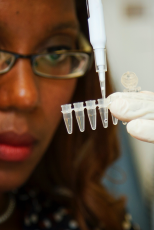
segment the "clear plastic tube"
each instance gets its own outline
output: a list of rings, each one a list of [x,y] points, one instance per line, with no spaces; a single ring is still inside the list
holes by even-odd
[[[68,134],[72,134],[73,130],[73,122],[72,113],[71,104],[66,104],[68,105],[62,105],[61,108],[62,106],[62,111],[64,120],[67,130]]]
[[[106,100],[102,99],[98,99],[98,103],[99,109],[100,114],[104,128],[108,128],[108,106],[106,102]]]
[[[108,109],[106,108],[99,108],[99,110],[101,118],[103,125],[104,128],[108,128]]]
[[[112,115],[112,119],[113,125],[117,125],[118,123],[118,119],[116,118]]]
[[[87,110],[88,116],[92,130],[96,130],[96,101],[94,100],[92,101],[86,101]]]
[[[74,109],[78,125],[81,132],[84,132],[85,130],[85,118],[84,109],[83,102],[79,102],[81,103],[74,103],[73,106],[74,104]]]

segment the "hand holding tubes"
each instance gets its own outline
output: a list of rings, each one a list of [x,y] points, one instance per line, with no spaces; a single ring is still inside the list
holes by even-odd
[[[128,122],[127,126],[127,130],[130,135],[139,140],[151,143],[154,143],[154,93],[150,92],[142,92],[138,93],[116,93],[110,96],[114,98],[114,99],[111,105],[110,106],[110,110],[113,115],[118,119],[125,122]]]

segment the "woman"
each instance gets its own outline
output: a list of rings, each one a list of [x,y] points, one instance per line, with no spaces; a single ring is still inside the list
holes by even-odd
[[[85,1],[79,1],[75,4],[74,0],[48,0],[28,1],[6,0],[0,2],[0,122],[0,230],[37,229],[91,229],[122,230],[126,223],[124,199],[117,200],[110,196],[101,183],[101,179],[109,165],[119,157],[116,135],[116,130],[110,122],[108,130],[104,130],[99,119],[96,132],[92,132],[87,121],[85,134],[81,134],[78,130],[77,124],[74,124],[73,135],[67,135],[60,110],[62,104],[101,98],[98,78],[93,64],[90,72],[86,73],[92,62],[92,52],[86,39],[88,32]],[[15,190],[16,206],[14,210],[7,213],[13,198],[7,193]],[[108,76],[107,78],[107,95],[112,93]],[[76,79],[80,75],[86,75],[82,78]]]

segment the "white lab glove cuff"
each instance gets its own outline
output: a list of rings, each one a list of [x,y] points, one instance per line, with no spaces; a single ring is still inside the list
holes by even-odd
[[[151,143],[154,143],[154,121],[152,120],[136,119],[137,120],[133,120],[127,124],[127,131],[130,135],[139,140]]]

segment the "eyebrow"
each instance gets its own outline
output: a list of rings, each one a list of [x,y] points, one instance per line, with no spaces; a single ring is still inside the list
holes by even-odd
[[[68,21],[68,22],[61,23],[57,25],[52,27],[52,28],[49,29],[53,31],[51,32],[55,32],[63,30],[70,29],[78,31],[79,29],[79,24],[76,22],[72,21]]]

